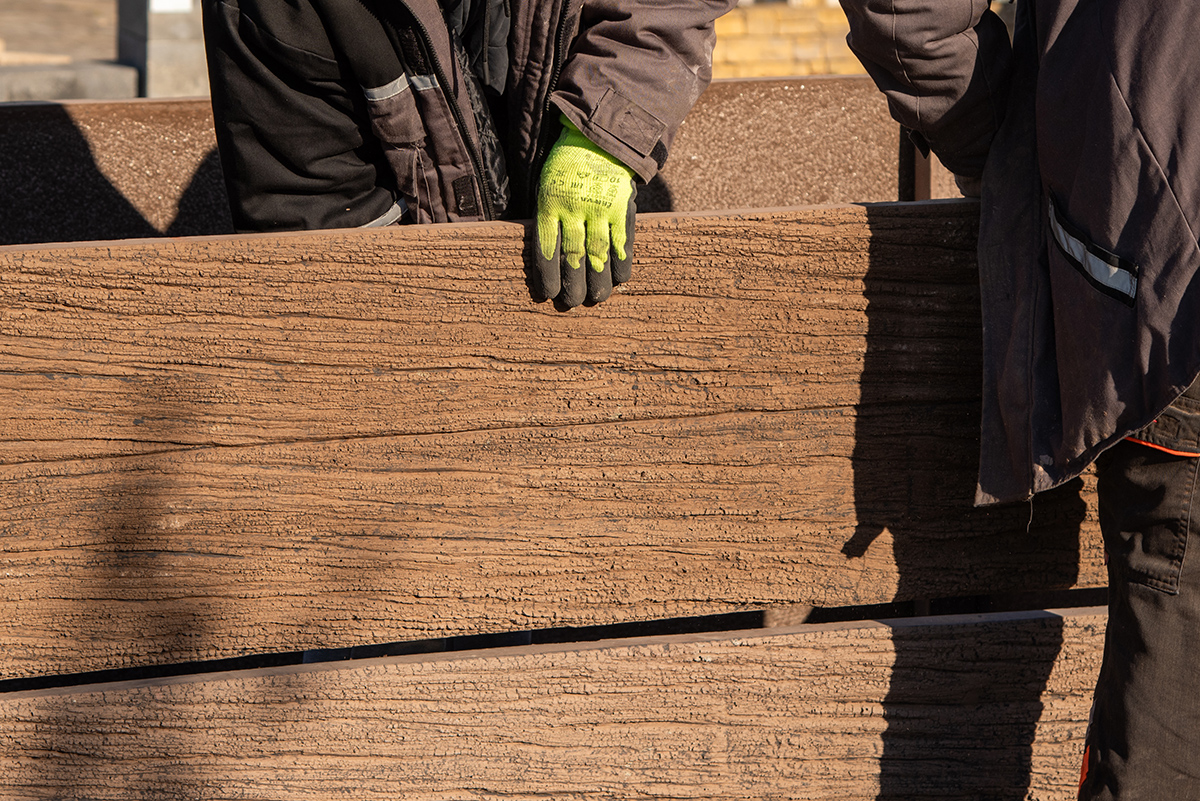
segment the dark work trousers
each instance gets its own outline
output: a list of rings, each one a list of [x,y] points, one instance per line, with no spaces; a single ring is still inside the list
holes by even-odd
[[[1099,515],[1108,558],[1109,610],[1104,655],[1088,732],[1084,776],[1079,795],[1080,801],[1171,801],[1200,798],[1200,540],[1200,505],[1197,501],[1200,445],[1200,385],[1198,381],[1151,425],[1110,449],[1097,460]]]

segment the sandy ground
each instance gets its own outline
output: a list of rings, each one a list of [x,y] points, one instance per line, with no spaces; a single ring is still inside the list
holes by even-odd
[[[0,0],[0,37],[8,51],[68,55],[77,60],[114,60],[116,55],[116,14],[117,0]]]

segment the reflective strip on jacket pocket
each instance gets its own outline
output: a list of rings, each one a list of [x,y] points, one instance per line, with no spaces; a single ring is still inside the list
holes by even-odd
[[[436,75],[417,75],[409,76],[403,72],[398,78],[380,87],[363,87],[364,96],[370,101],[382,101],[401,94],[411,86],[415,91],[426,91],[439,88],[440,84]]]
[[[409,80],[406,74],[402,73],[399,77],[385,85],[380,87],[363,87],[363,91],[367,100],[372,101],[382,101],[400,94],[409,88]]]
[[[433,89],[438,89],[440,86],[437,76],[431,74],[429,75],[416,75],[411,77],[410,81],[414,89],[418,91],[427,91]]]
[[[1055,242],[1063,253],[1084,276],[1100,291],[1132,307],[1136,295],[1139,270],[1137,265],[1084,238],[1083,234],[1061,215],[1051,198],[1049,208],[1049,223]]]
[[[407,212],[407,204],[405,200],[401,198],[381,216],[359,227],[366,228],[381,227],[390,225],[400,220]]]

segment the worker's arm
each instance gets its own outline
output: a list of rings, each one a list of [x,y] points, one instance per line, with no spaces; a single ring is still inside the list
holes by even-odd
[[[203,7],[214,121],[235,227],[240,231],[296,230],[353,227],[390,221],[398,212],[379,144],[364,126],[370,123],[358,85],[345,74],[320,18],[308,2],[282,3],[277,0],[204,0]]]
[[[736,6],[736,0],[597,0],[583,4],[579,28],[552,99],[558,110],[590,140],[635,171],[642,181],[649,181],[665,161],[678,127],[711,80],[715,19]]]
[[[734,0],[596,0],[583,4],[576,37],[552,97],[562,129],[541,173],[538,194],[538,266],[544,294],[572,307],[586,300],[600,302],[607,298],[614,285],[630,279],[636,181],[649,181],[662,167],[679,126],[710,81],[715,19],[736,5]]]
[[[893,118],[914,132],[914,140],[923,148],[926,144],[952,173],[969,178],[981,176],[989,145],[1003,117],[1006,105],[1011,50],[1007,30],[1001,19],[989,10],[989,0],[840,0],[851,25],[847,41],[877,85],[886,94]]]

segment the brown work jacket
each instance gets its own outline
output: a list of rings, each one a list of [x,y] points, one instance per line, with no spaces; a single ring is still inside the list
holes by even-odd
[[[1193,97],[1200,80],[1200,48],[1195,4],[1181,0],[1018,0],[1014,42],[985,0],[842,0],[852,28],[847,40],[887,96],[893,115],[956,174],[982,177],[979,262],[984,341],[983,411],[977,504],[1025,499],[1079,475],[1101,451],[1155,419],[1200,373],[1200,247],[1200,105]]]
[[[213,108],[235,225],[241,231],[346,227],[394,222],[403,215],[415,222],[468,221],[530,215],[542,162],[559,129],[559,114],[571,120],[587,137],[648,181],[662,166],[679,125],[710,80],[715,19],[736,4],[734,0],[262,0],[203,0]]]

